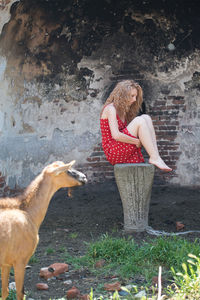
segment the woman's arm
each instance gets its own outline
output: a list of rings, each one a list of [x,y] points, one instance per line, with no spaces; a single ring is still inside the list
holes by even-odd
[[[138,147],[141,147],[141,143],[139,139],[137,138],[133,138],[119,131],[118,127],[118,123],[116,115],[116,110],[114,106],[112,105],[108,105],[104,110],[104,112],[103,117],[108,119],[109,124],[112,136],[116,141],[124,142],[125,143],[134,144]]]

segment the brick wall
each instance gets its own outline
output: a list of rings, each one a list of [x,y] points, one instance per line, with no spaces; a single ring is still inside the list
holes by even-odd
[[[179,144],[175,141],[180,127],[179,118],[179,114],[185,111],[186,107],[185,104],[184,97],[178,96],[167,96],[163,98],[156,100],[153,105],[149,107],[149,114],[151,115],[156,133],[157,140],[158,144],[158,148],[161,156],[164,160],[174,171],[169,173],[164,173],[156,169],[155,178],[155,183],[160,184],[167,184],[172,177],[176,177],[176,163],[181,153]]]
[[[87,163],[81,166],[79,166],[82,171],[86,173],[88,178],[89,182],[97,182],[104,181],[108,179],[114,179],[114,171],[113,173],[114,168],[107,160],[105,156],[100,142],[98,145],[94,147],[93,151],[89,157],[87,159]]]

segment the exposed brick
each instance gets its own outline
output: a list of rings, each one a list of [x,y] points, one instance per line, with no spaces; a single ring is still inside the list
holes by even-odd
[[[185,98],[182,96],[177,96],[173,95],[171,96],[167,96],[167,99],[178,100],[182,100]]]
[[[100,152],[95,152],[90,155],[92,156],[99,156],[104,155],[104,152],[102,151],[98,151]]]
[[[94,161],[100,161],[100,157],[90,157],[86,159],[88,160],[87,161],[91,162]]]
[[[177,130],[177,127],[176,126],[166,125],[162,125],[158,127],[160,131],[161,130],[165,130],[168,131],[173,130]]]
[[[100,161],[107,161],[107,158],[105,156],[101,156],[100,159]]]
[[[99,147],[94,147],[94,151],[102,151],[102,147],[98,146]]]
[[[156,100],[154,103],[155,107],[157,107],[159,105],[165,105],[166,103],[166,101],[160,100]]]
[[[183,104],[186,102],[182,99],[175,99],[171,102],[174,104]]]
[[[158,149],[160,150],[164,149],[165,150],[173,150],[173,151],[178,149],[179,147],[178,146],[170,145],[171,144],[167,145],[160,145],[160,140],[158,144]]]
[[[169,139],[169,137],[173,136],[177,136],[177,132],[175,131],[163,131],[159,130],[161,131],[156,132],[156,135],[162,136],[164,139]]]
[[[155,120],[157,121],[153,121],[154,126],[157,125],[165,125],[166,123],[162,120]]]
[[[166,157],[164,156],[168,157],[169,155],[170,154],[166,151],[160,151],[161,158],[162,157]]]

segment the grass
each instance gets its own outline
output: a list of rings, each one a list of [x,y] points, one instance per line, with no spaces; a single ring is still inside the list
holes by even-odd
[[[87,245],[87,251],[85,255],[81,257],[72,257],[67,253],[65,253],[65,258],[67,262],[72,264],[74,268],[80,269],[81,267],[86,266],[94,275],[102,277],[106,275],[116,275],[119,279],[123,279],[124,282],[133,282],[137,278],[142,278],[141,283],[143,287],[148,289],[151,288],[151,294],[152,292],[152,277],[158,275],[158,270],[159,266],[162,266],[162,276],[168,284],[170,286],[166,289],[167,295],[184,293],[186,288],[185,285],[191,286],[191,281],[188,285],[189,279],[186,282],[183,271],[186,272],[186,263],[190,264],[187,268],[188,279],[193,277],[193,287],[200,290],[200,279],[197,279],[196,269],[200,274],[200,262],[199,258],[200,250],[200,240],[196,239],[194,242],[190,242],[185,239],[178,237],[160,237],[148,242],[144,242],[139,245],[131,238],[114,238],[107,235],[103,235],[100,240]],[[106,265],[97,270],[94,266],[96,261],[101,259],[106,260]],[[193,253],[193,261],[194,259],[193,266],[191,260],[187,263],[188,253]],[[138,286],[138,290],[142,289]],[[200,295],[199,298],[192,298],[195,299],[200,299]],[[183,300],[187,298],[179,298]]]
[[[162,265],[165,269],[169,269],[172,265],[176,271],[180,271],[181,265],[186,259],[188,253],[192,253],[197,256],[200,254],[200,241],[196,240],[192,243],[184,239],[175,237],[171,238],[166,238],[160,237],[149,242],[145,242],[140,245],[136,244],[133,238],[126,239],[124,238],[114,238],[104,235],[99,241],[89,244],[87,253],[84,259],[92,265],[99,259],[105,259],[108,265],[115,269],[118,275],[121,275],[126,278],[129,278],[136,274],[144,274],[144,270],[146,270],[146,274],[145,278],[151,277],[157,274],[158,266]]]

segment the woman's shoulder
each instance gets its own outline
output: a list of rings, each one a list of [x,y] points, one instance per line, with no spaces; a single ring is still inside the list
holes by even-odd
[[[101,117],[103,119],[107,119],[110,114],[116,114],[116,110],[113,104],[114,103],[111,103],[107,105],[103,108],[103,111]]]

